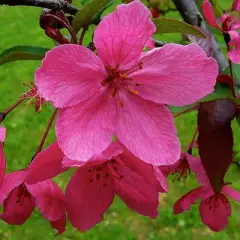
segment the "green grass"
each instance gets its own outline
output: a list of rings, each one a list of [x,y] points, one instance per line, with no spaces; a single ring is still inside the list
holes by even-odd
[[[206,228],[200,221],[197,206],[188,212],[175,217],[172,213],[172,208],[174,203],[180,196],[196,186],[194,179],[190,177],[184,182],[169,182],[169,193],[160,195],[159,217],[155,220],[151,220],[130,211],[117,197],[110,209],[105,215],[105,221],[95,227],[86,233],[80,233],[68,224],[66,232],[57,238],[64,240],[80,239],[103,240],[114,239],[118,240],[165,239],[172,239],[176,237],[180,240],[189,239],[238,239],[240,232],[240,216],[239,214],[240,208],[238,203],[232,203],[233,209],[233,215],[230,219],[229,226],[222,233],[213,233]],[[43,110],[40,114],[35,114],[33,106],[29,105],[25,106],[23,105],[9,115],[4,122],[8,130],[8,136],[5,145],[5,150],[7,158],[7,170],[11,171],[26,167],[35,151],[45,128],[47,122],[51,115],[52,109],[50,106],[44,106]],[[0,39],[0,52],[9,47],[20,44],[31,45],[35,45],[52,48],[53,44],[52,41],[46,37],[38,24],[40,10],[35,8],[17,7],[12,8],[0,7],[0,20],[1,26]],[[10,63],[0,67],[0,111],[4,110],[16,101],[19,95],[26,90],[22,83],[32,81],[35,69],[40,66],[40,61],[27,61]],[[29,220],[22,226],[9,226],[0,220],[0,240],[19,240],[22,236],[26,240],[45,240],[54,239],[54,234],[48,222],[42,218],[36,210]],[[190,113],[178,118],[176,122],[180,139],[183,145],[186,145],[191,138],[196,126],[196,113]],[[233,165],[228,175],[229,181],[234,181],[235,188],[240,188],[240,170]],[[57,178],[57,182],[62,186],[64,186],[71,173],[67,173],[63,176]],[[179,36],[170,35],[163,40],[175,41],[180,40]],[[52,130],[46,144],[51,143],[55,138],[54,133]],[[234,123],[235,134],[235,138],[239,137],[240,133],[236,123]]]

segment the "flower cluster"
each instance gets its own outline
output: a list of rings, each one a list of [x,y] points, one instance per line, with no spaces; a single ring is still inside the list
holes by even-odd
[[[86,231],[102,221],[105,213],[111,205],[116,194],[131,210],[154,219],[158,216],[159,195],[168,192],[167,176],[175,173],[180,181],[193,171],[200,186],[180,198],[174,205],[174,213],[178,214],[189,209],[199,199],[201,200],[199,209],[202,222],[214,231],[220,231],[226,227],[231,211],[231,207],[227,196],[240,202],[240,194],[223,181],[220,192],[216,192],[209,181],[208,174],[200,158],[192,155],[192,148],[197,143],[193,140],[188,149],[187,153],[181,152],[181,146],[174,123],[174,118],[167,105],[179,107],[192,104],[214,91],[218,72],[218,64],[197,44],[193,43],[185,46],[178,44],[166,44],[162,47],[155,47],[153,37],[156,27],[151,19],[151,11],[138,0],[134,0],[129,3],[118,5],[115,11],[102,18],[94,31],[93,50],[80,44],[74,44],[62,36],[59,29],[66,26],[62,24],[58,29],[56,22],[59,17],[64,23],[65,17],[62,11],[54,12],[54,21],[49,22],[50,17],[47,13],[41,17],[41,25],[49,36],[60,44],[48,51],[40,66],[35,72],[35,84],[30,86],[31,90],[21,99],[35,99],[35,107],[38,112],[41,108],[41,104],[46,102],[52,104],[56,109],[45,134],[44,141],[56,114],[56,141],[42,151],[43,141],[28,167],[11,173],[6,174],[6,162],[3,149],[6,132],[5,127],[0,127],[0,204],[4,205],[0,218],[8,224],[21,225],[29,218],[36,206],[43,216],[59,234],[64,232],[67,218],[78,231]],[[240,43],[238,31],[240,24],[233,15],[224,14],[221,19],[222,26],[218,24],[213,12],[212,5],[208,0],[204,0],[202,7],[204,15],[210,24],[231,37],[228,42],[229,58],[234,62],[240,63],[239,53]],[[76,169],[64,191],[51,179],[72,168]],[[240,11],[239,1],[235,1],[231,10]],[[146,51],[145,46],[151,50]]]

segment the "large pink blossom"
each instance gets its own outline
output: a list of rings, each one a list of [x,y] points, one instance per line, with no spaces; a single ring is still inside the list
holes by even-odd
[[[218,70],[215,60],[207,57],[201,48],[195,44],[184,46],[176,44],[169,44],[143,53],[144,46],[157,28],[150,19],[151,13],[140,1],[136,0],[128,4],[120,4],[115,11],[104,18],[97,27],[94,34],[94,41],[97,51],[97,55],[85,47],[77,45],[68,44],[56,47],[48,52],[40,68],[36,71],[35,78],[38,89],[44,99],[51,101],[56,108],[60,108],[56,126],[57,139],[62,150],[67,157],[86,161],[95,154],[99,154],[107,148],[112,141],[112,136],[115,135],[134,155],[145,161],[154,165],[172,164],[180,157],[180,144],[176,134],[173,118],[165,104],[180,106],[193,103],[213,91]]]
[[[68,217],[73,226],[82,231],[87,230],[103,220],[103,216],[112,203],[115,194],[119,196],[126,204],[129,208],[143,215],[153,218],[157,217],[157,208],[159,203],[158,198],[159,192],[165,192],[168,190],[166,179],[158,168],[143,162],[137,158],[121,144],[117,142],[111,144],[104,152],[93,157],[87,163],[71,160],[66,157],[62,158],[60,153],[58,158],[55,157],[56,152],[51,154],[52,149],[56,148],[52,145],[36,157],[29,169],[29,174],[26,181],[31,184],[53,177],[58,174],[52,166],[60,166],[61,162],[65,167],[75,167],[77,168],[66,188],[66,198]],[[60,173],[65,168],[57,167]]]
[[[210,4],[209,0],[204,0],[203,4],[202,5],[202,9],[204,16],[210,25],[218,29],[224,33],[225,35],[228,34],[229,38],[230,39],[226,39],[228,43],[229,50],[228,51],[228,55],[231,60],[236,63],[240,63],[240,37],[238,32],[236,31],[240,29],[240,19],[236,20],[236,18],[234,15],[224,14],[222,15],[221,20],[221,25],[219,24],[218,23],[214,13],[214,10],[211,3]],[[235,10],[239,11],[240,7],[239,6],[239,1],[234,1],[232,9]]]
[[[3,143],[6,137],[6,128],[2,126],[0,126],[0,187],[2,183],[5,175],[6,167],[6,161],[3,149]]]
[[[4,178],[3,182],[0,188],[0,204],[3,205],[3,212],[0,216],[2,220],[9,224],[14,225],[22,225],[30,216],[36,205],[44,217],[50,222],[52,227],[58,230],[58,235],[65,231],[66,218],[65,207],[65,202],[64,195],[61,190],[54,182],[50,180],[46,180],[32,185],[27,184],[25,181],[27,174],[27,170],[22,170],[7,174]]]

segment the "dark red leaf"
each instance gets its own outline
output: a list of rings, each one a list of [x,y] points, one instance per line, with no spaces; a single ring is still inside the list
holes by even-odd
[[[220,192],[224,182],[224,177],[231,163],[233,155],[233,135],[231,127],[231,122],[235,115],[235,106],[230,100],[224,99],[205,103],[201,103],[199,107],[198,118],[198,126],[199,134],[198,138],[199,154],[203,165],[205,169],[211,184],[215,192]]]

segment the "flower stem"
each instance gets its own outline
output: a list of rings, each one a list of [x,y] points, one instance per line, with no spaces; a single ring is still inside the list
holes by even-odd
[[[189,145],[189,147],[187,151],[189,154],[192,154],[192,150],[195,140],[197,136],[198,130],[198,128],[196,128],[196,131],[195,129],[194,134],[192,139]]]
[[[233,96],[236,97],[234,85],[234,78],[232,64],[232,62],[229,58],[229,65],[231,77],[231,82],[232,80],[231,84],[231,88]]]
[[[79,45],[82,45],[83,44],[83,40],[86,32],[87,30],[87,28],[83,28],[80,38],[79,43]]]
[[[188,112],[195,110],[199,109],[198,108],[198,105],[194,105],[193,107],[187,109],[175,114],[174,117],[175,118],[176,118],[181,115]]]
[[[35,156],[42,151],[43,146],[48,135],[50,129],[57,113],[58,109],[55,109],[49,121],[46,129],[43,136],[39,146],[37,150],[35,155],[33,156]]]

